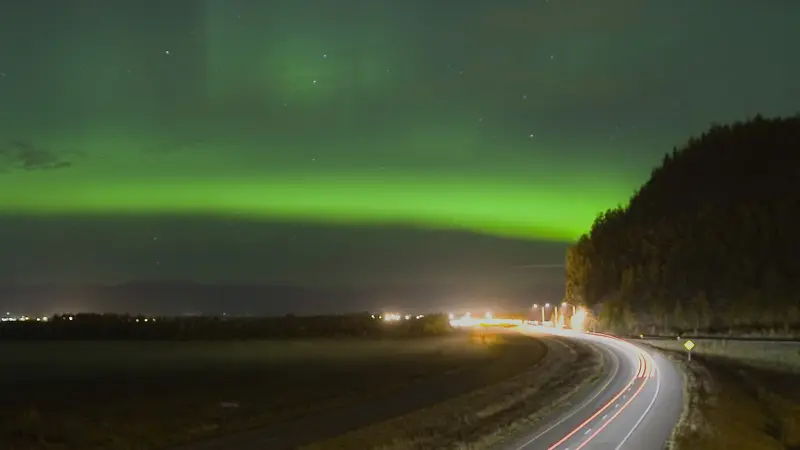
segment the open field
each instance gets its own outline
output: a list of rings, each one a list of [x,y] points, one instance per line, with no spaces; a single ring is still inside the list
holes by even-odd
[[[247,429],[286,430],[285,444],[293,446],[336,435],[381,420],[386,420],[517,375],[538,362],[547,350],[539,341],[519,336],[490,336],[484,340],[463,333],[445,337],[379,341],[349,340],[187,342],[0,342],[0,380],[4,404],[0,414],[0,449],[91,449],[163,448]],[[319,428],[319,435],[288,425],[338,417],[335,423]],[[342,414],[366,406],[370,414]]]

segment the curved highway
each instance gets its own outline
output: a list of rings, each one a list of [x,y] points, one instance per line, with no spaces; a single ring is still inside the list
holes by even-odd
[[[658,353],[612,336],[553,329],[553,333],[572,339],[578,339],[595,345],[607,354],[610,362],[596,387],[585,394],[576,406],[553,417],[529,435],[504,447],[509,450],[661,450],[665,448],[675,425],[678,421],[683,407],[683,377],[669,360]]]

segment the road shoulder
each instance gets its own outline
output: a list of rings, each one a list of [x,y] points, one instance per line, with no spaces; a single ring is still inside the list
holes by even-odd
[[[563,387],[557,396],[528,417],[522,418],[511,429],[507,429],[502,439],[495,443],[490,449],[495,450],[514,448],[528,445],[571,418],[600,395],[616,375],[620,363],[616,355],[608,349],[583,341],[569,340],[553,336],[549,339],[550,345],[561,345],[569,344],[583,346],[591,353],[589,359],[583,359],[583,367],[578,366],[577,370],[591,372],[591,376],[585,377],[577,377],[570,373],[567,377],[571,384]]]
[[[493,448],[520,430],[535,426],[558,410],[587,383],[594,381],[600,373],[602,360],[597,350],[587,345],[551,337],[536,337],[548,345],[548,354],[539,365],[524,373],[510,379],[438,404],[426,409],[361,429],[339,437],[307,446],[304,450],[318,450],[334,448],[378,448],[387,449],[460,448],[467,445],[472,449],[484,449]]]

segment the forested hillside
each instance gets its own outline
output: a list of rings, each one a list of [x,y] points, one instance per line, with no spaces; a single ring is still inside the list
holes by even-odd
[[[592,307],[605,327],[620,332],[711,331],[737,331],[800,328],[800,148],[800,119],[799,115],[791,118],[767,119],[760,117],[730,125],[715,125],[699,137],[693,137],[683,146],[664,156],[662,164],[654,169],[648,182],[635,193],[627,206],[609,210],[599,215],[589,232],[567,251],[567,299]]]

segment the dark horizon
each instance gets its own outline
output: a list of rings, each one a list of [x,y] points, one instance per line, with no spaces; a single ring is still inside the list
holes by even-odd
[[[288,285],[205,284],[191,281],[135,281],[119,284],[44,284],[0,285],[0,311],[33,317],[75,313],[105,313],[165,316],[198,315],[262,316],[335,314],[365,312],[399,312],[413,314],[474,311],[515,312],[528,308],[534,303],[556,303],[562,301],[564,290],[563,279],[556,277],[553,282],[542,281],[503,289],[493,288],[483,289],[460,285],[409,285],[304,287]]]

